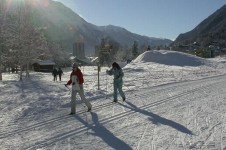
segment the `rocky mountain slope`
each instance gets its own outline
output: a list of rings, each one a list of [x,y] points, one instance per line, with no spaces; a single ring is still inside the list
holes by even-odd
[[[72,48],[73,48],[72,44],[75,42],[82,41],[85,43],[85,48],[86,54],[90,55],[94,53],[94,46],[100,44],[102,38],[109,37],[113,38],[116,41],[123,46],[128,45],[126,46],[132,47],[133,41],[137,41],[139,45],[149,45],[153,46],[160,45],[167,45],[173,41],[167,39],[163,39],[144,36],[139,35],[131,32],[123,28],[111,25],[105,26],[97,26],[93,24],[87,22],[77,14],[70,9],[63,5],[62,3],[50,0],[39,0],[40,4],[45,1],[46,5],[45,6],[41,5],[35,5],[33,12],[33,21],[36,26],[40,28],[43,28],[45,32],[47,37],[54,41],[61,43],[68,52],[72,52]]]
[[[198,43],[201,47],[208,47],[208,46],[213,44],[218,46],[221,47],[226,47],[226,5],[223,6],[211,15],[204,20],[197,26],[192,30],[186,33],[182,34],[180,34],[172,44],[173,45],[186,45],[193,44],[194,42]]]

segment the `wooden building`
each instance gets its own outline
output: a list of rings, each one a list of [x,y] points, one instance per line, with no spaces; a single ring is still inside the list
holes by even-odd
[[[52,72],[53,68],[55,65],[55,63],[53,61],[49,60],[41,60],[37,62],[36,61],[33,65],[34,69],[34,71],[41,72]]]

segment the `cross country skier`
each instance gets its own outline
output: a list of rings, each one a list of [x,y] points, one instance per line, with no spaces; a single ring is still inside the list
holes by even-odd
[[[56,68],[54,66],[52,73],[53,77],[54,77],[53,81],[57,81],[57,76],[58,72]]]
[[[125,95],[123,91],[122,90],[123,81],[122,79],[124,75],[124,74],[120,66],[115,62],[112,64],[112,68],[111,69],[106,71],[107,74],[110,75],[114,75],[114,79],[113,84],[114,88],[114,92],[113,94],[114,98],[113,102],[117,102],[118,101],[117,97],[117,93],[118,91],[121,96],[124,102],[125,100]]]
[[[80,96],[82,101],[85,103],[88,109],[88,112],[91,111],[92,106],[89,101],[85,98],[84,93],[83,84],[84,82],[83,75],[80,69],[79,69],[77,64],[75,63],[73,63],[73,68],[70,76],[70,80],[67,82],[66,86],[72,84],[72,88],[71,103],[71,114],[75,114],[76,110],[76,96],[78,92]]]
[[[60,68],[62,67],[59,67],[58,72],[59,77],[59,81],[61,81],[61,77],[63,73],[62,69]]]

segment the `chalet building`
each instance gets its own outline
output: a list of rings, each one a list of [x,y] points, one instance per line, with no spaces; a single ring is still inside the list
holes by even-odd
[[[93,63],[92,63],[90,59],[86,58],[86,57],[82,59],[80,59],[74,56],[71,56],[70,58],[72,65],[74,62],[78,63],[79,66],[91,66],[95,64]]]
[[[53,61],[49,60],[41,60],[37,62],[36,61],[33,65],[34,69],[34,71],[41,72],[52,72],[53,68],[55,65],[55,63]]]

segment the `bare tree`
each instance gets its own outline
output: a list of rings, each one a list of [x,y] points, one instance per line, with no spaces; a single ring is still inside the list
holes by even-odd
[[[48,44],[47,45],[51,55],[50,55],[52,59],[56,64],[58,66],[64,66],[70,64],[69,55],[69,54],[64,51],[66,50],[64,50],[62,45],[57,42],[48,41]]]
[[[42,54],[47,52],[48,53],[47,49],[47,45],[46,41],[44,37],[38,29],[34,28],[34,27],[31,22],[31,17],[30,15],[31,11],[28,0],[26,3],[22,0],[20,4],[17,8],[16,11],[11,13],[11,19],[7,22],[7,26],[4,31],[5,44],[9,50],[8,57],[12,59],[10,60],[15,60],[14,63],[16,63],[20,68],[20,80],[22,80],[22,71],[25,67],[26,69],[26,77],[29,77],[29,73],[28,70],[29,64],[33,62]]]
[[[3,1],[0,1],[0,80],[2,80],[2,60],[3,46],[3,33],[4,19],[5,6],[7,5],[5,5],[6,1],[5,0],[1,0]]]

